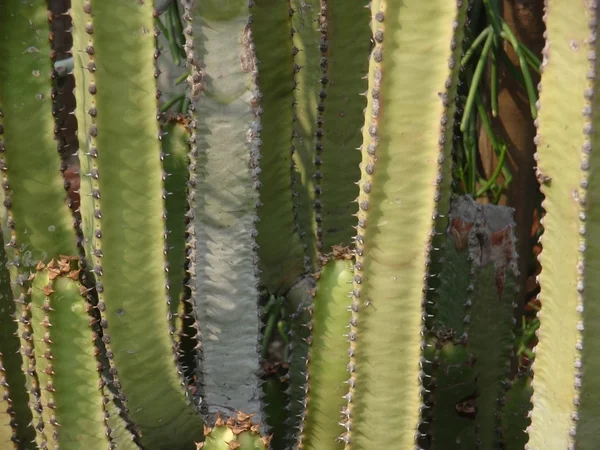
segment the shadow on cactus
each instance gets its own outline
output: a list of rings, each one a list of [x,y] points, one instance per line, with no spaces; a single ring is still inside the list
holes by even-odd
[[[453,172],[455,129],[473,132],[473,105],[482,106],[469,90],[464,111],[459,88],[461,61],[478,48],[463,45],[470,13],[496,3],[460,0],[342,2],[337,0],[193,0],[167,1],[71,0],[72,58],[55,62],[55,17],[44,0],[4,0],[0,5],[0,161],[4,190],[0,262],[0,449],[288,450],[473,449],[592,449],[596,441],[595,336],[594,280],[586,276],[593,268],[595,203],[591,151],[595,143],[595,59],[596,3],[561,6],[551,0],[546,13],[549,37],[559,47],[556,58],[545,55],[542,102],[531,113],[539,116],[540,170],[547,174],[541,290],[543,313],[533,325],[524,325],[516,348],[517,258],[512,207],[485,205],[453,192],[453,180],[474,188],[473,159]],[[60,161],[65,127],[61,91],[65,74],[74,77],[78,148],[68,148],[79,163],[79,178]],[[509,366],[539,332],[533,385],[528,373],[515,376]],[[491,25],[478,39],[483,62],[500,36],[519,46],[504,23]],[[521,48],[523,78],[533,103],[527,67],[537,59]],[[483,74],[468,71],[465,76],[476,86]],[[570,331],[558,331],[563,320]]]

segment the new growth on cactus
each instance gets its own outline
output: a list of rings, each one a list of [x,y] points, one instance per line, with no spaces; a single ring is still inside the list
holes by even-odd
[[[0,449],[243,450],[525,450],[594,449],[598,438],[597,334],[594,277],[595,227],[596,63],[597,1],[570,3],[546,0],[546,45],[543,64],[516,39],[494,0],[373,0],[368,3],[333,0],[71,0],[69,9],[59,14],[53,0],[5,0],[0,3],[0,167],[3,191],[0,245]],[[520,72],[538,129],[538,161],[545,207],[538,339],[533,374],[514,370],[520,291],[518,260],[514,208],[477,201],[483,195],[498,200],[503,187],[494,185],[510,159],[509,144],[496,139],[479,89],[487,62],[491,61],[491,116],[497,116],[497,59],[502,57],[500,38],[510,42],[519,58]],[[474,138],[487,132],[501,160],[489,180],[478,180]],[[58,21],[70,20],[71,58],[56,60]],[[64,121],[67,78],[74,86],[76,130]],[[488,21],[478,38],[469,24],[485,14]],[[530,70],[543,71],[539,103]],[[65,137],[76,132],[77,148]],[[474,72],[468,61],[478,57]]]

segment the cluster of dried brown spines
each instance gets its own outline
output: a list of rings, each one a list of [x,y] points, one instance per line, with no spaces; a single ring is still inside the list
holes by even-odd
[[[579,254],[576,267],[578,278],[576,289],[578,297],[577,312],[582,315],[577,324],[578,337],[575,350],[577,357],[574,364],[575,368],[573,410],[571,414],[572,426],[569,431],[570,438],[575,438],[579,416],[578,409],[580,402],[580,390],[582,386],[582,361],[584,321],[583,322],[584,303],[586,256],[586,209],[587,191],[589,183],[590,155],[592,151],[593,117],[593,103],[595,95],[595,85],[597,81],[597,68],[598,0],[591,0],[585,3],[591,18],[588,24],[589,36],[585,42],[589,46],[587,55],[589,66],[587,74],[588,86],[583,93],[584,105],[582,112],[584,119],[583,133],[586,137],[581,149],[581,177],[579,188],[573,191],[573,197],[579,206],[579,229],[580,241],[578,250]],[[544,31],[545,46],[542,50],[543,61],[540,70],[542,75],[549,62],[550,58],[551,43]],[[543,174],[537,168],[538,178],[541,178],[540,189],[543,195],[545,190],[545,184],[551,180]],[[541,266],[543,255],[543,233],[538,240],[542,247],[542,251],[538,256],[538,261]],[[549,6],[546,0],[543,19],[546,23]],[[533,393],[531,400],[535,405],[535,376],[532,381]],[[540,134],[536,134],[534,142],[539,149],[540,143]],[[543,302],[543,285],[542,289],[535,300]],[[572,450],[576,448],[574,443],[570,443],[567,450]],[[537,110],[541,110],[541,104],[539,100],[536,104]],[[542,92],[542,81],[538,85],[538,92]],[[536,119],[533,123],[537,129],[540,121]],[[539,328],[536,333],[537,340],[541,337]],[[542,200],[542,208],[547,208],[546,202]],[[537,161],[539,157],[537,151],[533,157]],[[540,285],[540,273],[537,277],[537,284]],[[535,373],[535,360],[531,367]],[[539,221],[543,227],[544,216]],[[530,445],[526,444],[526,450],[530,450]],[[537,316],[541,319],[542,311]],[[529,432],[530,427],[525,431]]]
[[[246,414],[240,411],[236,412],[236,418],[230,417],[225,421],[221,415],[222,414],[217,414],[215,424],[212,428],[204,424],[204,429],[203,433],[205,437],[209,436],[215,428],[225,426],[229,428],[235,436],[245,432],[249,432],[258,435],[260,432],[261,424],[257,424],[252,421],[253,414]],[[261,440],[265,447],[268,449],[273,436],[263,436]],[[227,444],[231,450],[235,450],[241,448],[240,444],[236,442],[231,442]],[[196,443],[196,450],[201,450],[205,447],[205,442]]]

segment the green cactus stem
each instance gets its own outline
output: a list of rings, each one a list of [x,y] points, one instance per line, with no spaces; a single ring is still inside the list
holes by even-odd
[[[474,433],[472,399],[476,389],[475,374],[470,356],[466,348],[465,317],[470,309],[466,303],[468,289],[474,278],[468,247],[468,232],[472,229],[474,216],[473,209],[460,208],[465,199],[458,196],[452,203],[448,217],[448,225],[437,264],[439,268],[435,281],[438,281],[436,288],[430,291],[429,300],[434,304],[434,321],[431,329],[432,337],[425,355],[427,359],[433,361],[433,365],[428,371],[434,378],[431,386],[432,449],[443,449],[451,445],[455,449],[470,449],[475,440]]]
[[[54,445],[63,450],[90,449],[105,449],[110,441],[110,430],[105,422],[102,390],[97,389],[100,379],[98,371],[88,310],[93,307],[87,304],[81,292],[82,286],[78,283],[79,272],[68,258],[53,260],[47,265],[39,263],[31,286],[32,326],[35,338],[35,353],[42,397],[44,422]]]
[[[164,169],[167,175],[165,182],[165,189],[167,193],[165,204],[167,211],[167,217],[166,221],[169,232],[166,241],[169,248],[167,255],[169,270],[168,276],[171,296],[170,312],[173,317],[173,326],[181,333],[183,325],[180,320],[184,316],[183,304],[186,255],[186,216],[188,212],[187,194],[189,141],[190,133],[186,123],[182,118],[170,119],[163,128],[164,135],[162,143],[162,150],[165,155],[164,162]]]
[[[191,152],[193,169],[189,203],[194,215],[189,245],[193,251],[189,270],[192,277],[193,297],[198,319],[202,327],[202,360],[198,376],[202,384],[204,411],[213,423],[216,412],[226,415],[237,409],[254,415],[254,420],[260,420],[261,413],[258,381],[259,357],[257,350],[260,326],[258,311],[258,279],[255,234],[259,181],[260,138],[259,93],[255,84],[256,66],[248,9],[244,2],[232,2],[225,7],[218,1],[186,2],[186,14],[190,19],[187,28],[188,61],[193,69],[190,89],[193,102]]]
[[[350,303],[349,294],[352,286],[353,264],[352,253],[346,252],[324,264],[318,276],[316,293],[312,304],[312,335],[309,342],[307,370],[306,409],[303,413],[303,421],[298,438],[298,448],[309,450],[326,450],[343,449],[344,443],[338,440],[339,432],[338,426],[340,409],[347,404],[347,376],[348,340],[349,336],[347,327],[351,314],[349,310]]]
[[[111,357],[108,361],[114,378],[112,385],[121,399],[122,410],[137,426],[143,446],[163,448],[166,442],[171,448],[192,449],[194,439],[201,439],[201,420],[185,395],[182,376],[177,374],[178,346],[170,323],[171,305],[167,275],[165,198],[159,124],[156,115],[155,45],[153,7],[151,2],[122,2],[118,0],[75,0],[72,5],[73,33],[78,131],[81,171],[81,206],[83,241],[88,267],[94,277],[98,311],[107,327],[103,329],[103,340]]]
[[[258,233],[256,239],[259,249],[260,280],[270,293],[282,296],[297,282],[304,272],[304,250],[294,222],[292,196],[290,192],[292,155],[289,149],[292,143],[294,87],[293,72],[293,46],[292,39],[287,39],[291,31],[289,2],[276,0],[240,0],[237,5],[249,5],[252,16],[252,33],[257,63],[255,68],[258,72],[257,86],[260,91],[260,105],[257,105],[261,125],[260,138],[261,142],[260,205],[258,212],[260,220],[256,226]]]
[[[468,448],[477,440],[480,449],[494,449],[501,438],[500,419],[500,407],[513,345],[514,307],[516,284],[516,256],[514,244],[512,209],[493,205],[480,205],[466,195],[454,199],[449,215],[450,221],[444,251],[443,269],[440,273],[440,285],[435,295],[436,315],[433,328],[434,343],[439,349],[437,364],[433,373],[436,379],[433,411],[435,448],[442,449],[452,441],[456,448]]]
[[[305,268],[312,272],[317,268],[317,228],[315,202],[316,198],[320,195],[318,187],[319,180],[315,177],[315,156],[317,140],[317,123],[322,120],[322,113],[318,111],[319,92],[322,88],[321,81],[322,71],[319,66],[320,58],[319,44],[320,38],[320,0],[292,0],[290,4],[294,86],[293,95],[292,167],[292,188],[294,199],[294,211],[298,232],[305,247]]]
[[[476,412],[474,419],[476,430],[476,439],[481,450],[494,450],[502,441],[501,416],[501,406],[509,385],[508,374],[514,342],[514,310],[516,303],[518,268],[514,233],[513,208],[491,205],[478,205],[469,198],[472,208],[477,208],[477,212],[467,238],[469,255],[475,269],[473,284],[468,288],[469,294],[467,300],[470,306],[469,314],[466,318],[468,338],[467,348],[474,360],[474,366],[477,376],[477,385]]]
[[[320,109],[324,108],[321,118],[322,122],[316,131],[321,147],[317,147],[315,158],[316,169],[315,176],[320,172],[319,182],[320,190],[319,196],[321,221],[318,225],[323,252],[329,252],[334,245],[351,245],[355,230],[356,220],[354,216],[356,209],[354,202],[358,194],[358,189],[354,182],[360,178],[361,146],[362,135],[361,128],[364,122],[364,110],[366,103],[364,96],[367,86],[366,76],[369,64],[369,51],[371,32],[369,25],[369,10],[361,1],[345,2],[321,0],[321,38],[319,44],[321,55],[320,63],[323,71],[321,81],[326,97],[320,98]]]
[[[52,113],[56,107],[52,100],[56,93],[51,84],[52,65],[50,43],[49,15],[45,1],[39,0],[25,3],[17,0],[9,0],[0,4],[0,59],[19,62],[0,65],[0,167],[3,173],[4,204],[6,208],[9,233],[6,243],[14,297],[17,303],[18,327],[23,357],[22,369],[25,374],[37,444],[44,445],[52,440],[45,430],[41,413],[43,409],[37,375],[30,318],[29,298],[27,294],[30,273],[39,261],[46,261],[61,254],[76,254],[76,242],[71,215],[65,203],[65,194],[55,135],[59,125],[53,120]]]
[[[26,378],[22,370],[23,358],[20,352],[20,344],[18,334],[18,326],[16,320],[17,310],[13,297],[8,269],[6,267],[7,262],[3,239],[0,234],[0,448],[26,449],[35,438],[35,432],[31,424],[33,417],[28,405],[29,398],[26,389]]]
[[[316,281],[313,276],[309,275],[296,284],[287,294],[288,315],[287,320],[290,324],[289,344],[289,365],[288,378],[289,382],[288,397],[289,408],[287,420],[287,437],[288,447],[293,447],[298,441],[304,421],[306,411],[307,363],[308,353],[312,332],[311,328],[313,301],[313,297],[316,287]]]
[[[504,441],[506,450],[523,450],[527,442],[528,436],[525,430],[531,422],[527,415],[531,409],[531,404],[530,400],[533,392],[531,385],[531,377],[526,374],[518,374],[512,382],[510,388],[505,397],[505,403],[502,412],[502,424]]]
[[[531,450],[579,449],[589,450],[598,448],[598,415],[600,411],[600,359],[596,345],[600,338],[598,295],[600,291],[598,263],[598,194],[599,190],[594,155],[598,148],[598,1],[581,2],[571,5],[559,1],[549,0],[546,4],[545,17],[547,40],[543,51],[542,76],[536,142],[538,179],[543,181],[541,190],[545,197],[542,205],[546,212],[543,220],[542,253],[538,256],[543,268],[539,276],[541,309],[539,315],[540,325],[535,353],[531,422],[527,447]]]
[[[422,401],[419,383],[424,299],[431,241],[437,230],[435,219],[438,213],[445,214],[449,209],[452,129],[462,36],[467,10],[467,2],[430,1],[425,3],[415,0],[400,2],[377,0],[370,3],[374,44],[369,67],[366,119],[363,135],[358,221],[351,327],[348,406],[343,411],[343,421],[346,431],[341,437],[346,443],[346,448],[387,448],[391,443],[398,448],[412,448],[416,443]]]

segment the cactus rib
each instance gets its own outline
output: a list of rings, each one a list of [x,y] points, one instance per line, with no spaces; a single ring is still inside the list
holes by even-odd
[[[351,328],[349,399],[343,420],[347,430],[342,436],[348,449],[369,447],[384,448],[392,441],[397,448],[412,448],[417,437],[421,399],[418,362],[421,354],[423,280],[427,275],[429,246],[435,231],[435,215],[448,211],[453,116],[463,29],[466,18],[467,2],[432,1],[425,3],[415,0],[396,2],[379,0],[371,2],[372,28],[375,43],[371,56],[368,79],[369,89],[363,138],[355,269]],[[426,52],[430,64],[419,65]],[[379,369],[390,365],[394,368],[384,374]]]
[[[538,175],[544,182],[540,188],[545,197],[542,204],[547,214],[543,217],[542,253],[538,256],[543,268],[539,276],[541,303],[539,337],[535,352],[531,422],[527,448],[533,450],[575,449],[588,450],[598,448],[598,405],[600,401],[600,382],[597,376],[600,361],[595,344],[600,336],[598,316],[597,222],[598,183],[594,174],[596,166],[592,150],[598,147],[598,61],[598,1],[591,1],[569,6],[561,1],[547,0],[545,4],[546,45],[543,51],[541,94],[536,136]]]
[[[0,234],[0,390],[0,448],[8,448],[12,445],[15,449],[26,448],[28,443],[35,439],[35,430],[29,425],[32,421],[32,414],[28,406],[28,395],[26,389],[26,378],[22,370],[23,358],[19,350],[20,346],[18,328],[16,317],[17,309],[13,299],[13,295],[11,287],[3,239]]]
[[[260,95],[255,84],[256,66],[248,8],[241,2],[233,2],[226,7],[216,1],[188,2],[188,60],[194,72],[191,78],[193,135],[192,141],[195,170],[190,191],[194,205],[194,226],[193,237],[195,277],[194,302],[199,321],[203,326],[202,365],[200,371],[205,409],[211,424],[216,413],[228,415],[236,409],[255,415],[254,420],[261,421],[258,380],[259,358],[257,347],[259,336],[258,296],[255,245],[254,240],[259,166],[261,121],[258,112]]]
[[[90,450],[107,448],[110,438],[110,430],[105,422],[104,411],[105,400],[102,391],[98,389],[99,376],[90,326],[90,318],[87,312],[91,305],[87,305],[81,293],[81,287],[78,282],[79,271],[73,267],[69,258],[62,258],[46,264],[38,263],[32,285],[32,323],[36,341],[35,352],[42,393],[44,421],[52,434],[55,448],[65,450],[85,448]]]
[[[156,117],[157,101],[152,93],[156,92],[154,57],[155,46],[153,8],[151,2],[133,2],[76,0],[72,8],[78,130],[81,155],[81,196],[82,228],[88,266],[96,279],[97,307],[109,328],[103,330],[103,340],[107,347],[113,382],[123,410],[140,430],[142,446],[148,446],[190,448],[194,438],[201,439],[201,421],[186,398],[183,379],[176,371],[177,345],[169,331],[170,312],[165,251],[165,221],[159,124]],[[115,32],[124,37],[115,41]],[[139,373],[140,364],[145,367],[144,373]],[[160,378],[162,382],[156,386],[155,378]]]
[[[30,272],[40,260],[47,260],[61,254],[74,254],[76,249],[71,215],[64,201],[65,195],[55,139],[55,123],[52,117],[54,92],[51,88],[50,76],[52,65],[50,52],[47,2],[39,0],[27,3],[11,0],[0,4],[0,56],[5,62],[20,56],[20,64],[1,64],[0,69],[0,136],[1,166],[3,171],[4,205],[7,209],[10,240],[7,244],[11,277],[14,284],[14,296],[19,312],[18,327],[23,357],[23,368],[29,393],[37,445],[47,445],[51,438],[44,428],[40,388],[36,366],[28,290]],[[36,205],[36,211],[31,211],[31,205]]]
[[[283,295],[297,282],[304,272],[304,251],[294,223],[292,199],[290,193],[290,170],[292,159],[289,149],[291,144],[292,124],[293,81],[290,75],[293,67],[292,39],[273,39],[273,36],[286,36],[290,31],[289,1],[267,0],[252,0],[248,3],[251,7],[252,21],[251,25],[258,72],[257,86],[260,91],[261,139],[260,206],[257,211],[260,219],[256,226],[261,284],[273,295]]]
[[[293,98],[292,163],[292,185],[294,213],[298,232],[305,248],[305,270],[311,273],[317,265],[316,213],[315,198],[318,194],[318,179],[314,177],[315,169],[315,148],[318,110],[317,109],[321,70],[319,66],[319,0],[291,1],[291,26],[294,81]]]
[[[321,135],[319,143],[321,148],[315,157],[315,163],[321,174],[320,181],[321,221],[318,225],[321,230],[321,239],[324,252],[329,252],[334,245],[346,246],[351,244],[355,223],[355,200],[359,192],[355,182],[360,177],[361,145],[361,126],[363,125],[366,102],[363,94],[367,87],[366,75],[369,63],[369,49],[371,33],[369,25],[369,11],[360,1],[344,2],[321,0],[321,22],[322,34],[319,46],[322,52],[321,63],[323,70],[323,92],[327,95],[318,108],[323,109],[316,134]]]
[[[307,368],[309,375],[307,381],[305,418],[298,443],[298,449],[317,450],[331,450],[343,448],[343,442],[336,439],[339,434],[337,424],[339,420],[337,415],[347,402],[346,391],[347,340],[352,338],[346,330],[350,314],[348,308],[350,302],[348,294],[352,281],[352,253],[345,253],[323,265],[318,278],[316,294],[312,306],[312,335],[310,339]]]

